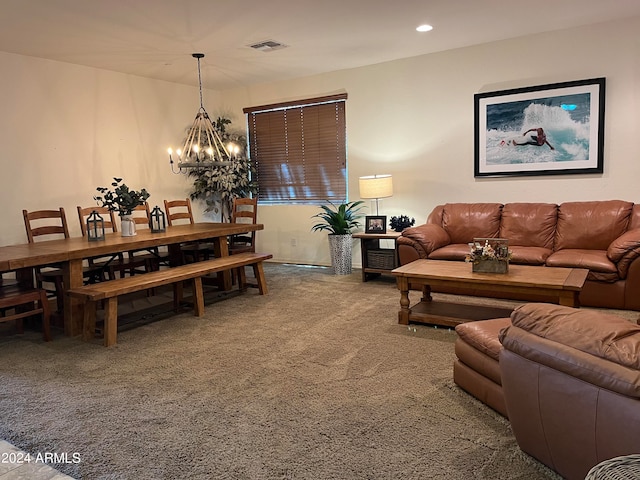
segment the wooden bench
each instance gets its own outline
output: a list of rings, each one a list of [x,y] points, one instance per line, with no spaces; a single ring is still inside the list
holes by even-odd
[[[174,309],[177,311],[181,296],[181,282],[191,280],[193,289],[194,309],[194,314],[200,317],[204,315],[204,298],[202,284],[202,276],[209,274],[230,270],[236,271],[240,291],[245,291],[247,287],[244,267],[252,265],[260,295],[267,294],[267,289],[262,262],[273,257],[270,254],[253,253],[250,252],[226,256],[151,272],[83,286],[69,290],[68,295],[84,300],[83,338],[87,340],[91,339],[95,333],[96,310],[96,302],[105,301],[104,332],[104,346],[110,346],[116,344],[117,332],[117,298],[121,295],[167,285],[173,285]]]

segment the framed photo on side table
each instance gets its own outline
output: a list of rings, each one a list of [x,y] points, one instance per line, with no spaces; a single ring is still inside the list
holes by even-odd
[[[386,216],[365,216],[365,233],[372,234],[386,234]]]
[[[605,106],[605,78],[591,79],[475,94],[474,99],[475,133],[474,138],[475,142],[474,177],[482,177],[603,173],[604,114]]]

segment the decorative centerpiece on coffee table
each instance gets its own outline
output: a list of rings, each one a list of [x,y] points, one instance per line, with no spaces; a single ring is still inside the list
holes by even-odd
[[[473,242],[469,243],[470,253],[466,256],[465,261],[472,263],[472,271],[484,273],[507,273],[509,266],[509,260],[511,256],[511,252],[508,247],[508,240],[500,238],[475,238]]]

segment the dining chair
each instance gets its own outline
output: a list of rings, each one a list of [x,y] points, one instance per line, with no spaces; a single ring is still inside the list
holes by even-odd
[[[44,341],[51,341],[50,316],[50,310],[49,301],[47,297],[47,293],[43,288],[26,287],[13,282],[6,282],[0,273],[0,322],[16,321],[16,329],[18,333],[23,333],[23,319],[38,314],[42,315],[42,323],[43,337]]]
[[[31,211],[23,210],[23,215],[27,237],[29,243],[36,243],[36,239],[41,240],[50,240],[61,237],[66,238],[70,237],[64,209],[61,207],[57,210],[43,210]],[[64,299],[63,274],[60,265],[50,265],[45,267],[37,267],[35,271],[37,288],[44,288],[51,297],[55,295],[57,304],[57,313],[63,312]],[[91,283],[105,279],[101,268],[84,266],[83,271],[83,277],[87,283]],[[52,284],[53,287],[45,288],[46,283]]]
[[[129,258],[134,259],[134,261],[142,261],[146,262],[142,268],[138,267],[131,270],[131,274],[142,273],[159,269],[161,265],[169,265],[169,257],[168,252],[157,247],[153,247],[146,249],[138,249],[127,252]],[[132,218],[136,225],[137,230],[150,228],[150,210],[148,202],[134,208],[132,212]]]
[[[245,198],[235,197],[232,202],[231,223],[244,223],[253,224],[257,223],[257,208],[258,196],[250,198]],[[249,233],[233,235],[228,238],[228,249],[230,255],[246,252],[250,252],[255,253],[255,231]],[[236,279],[236,272],[232,271],[232,281],[235,285]],[[247,285],[251,287],[258,287],[257,283],[248,282]]]
[[[251,198],[233,198],[231,219],[232,223],[240,223],[257,224],[257,208],[258,196]],[[229,254],[235,254],[245,252],[255,252],[255,241],[256,233],[254,231],[249,233],[230,236],[229,241]]]
[[[167,201],[169,200],[164,200],[165,210],[167,218],[167,224],[170,226],[187,223],[194,224],[194,220],[190,198]],[[181,245],[181,251],[183,263],[191,262],[195,262],[208,259],[214,256],[214,246],[211,242],[203,241],[201,242],[190,242]]]
[[[115,279],[117,272],[121,278],[133,269],[146,267],[146,260],[126,257],[123,253],[118,253],[105,256],[92,257],[88,259],[89,265],[97,268],[101,268],[107,275],[109,279]],[[94,211],[102,217],[105,233],[113,232],[117,234],[118,230],[115,213],[107,208],[98,206],[86,207],[77,206],[78,216],[83,237],[87,237],[87,219]]]

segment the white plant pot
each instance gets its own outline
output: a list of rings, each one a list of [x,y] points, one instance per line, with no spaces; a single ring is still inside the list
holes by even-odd
[[[350,234],[339,235],[333,234],[328,234],[330,248],[331,262],[335,275],[348,275],[352,273],[352,235]]]
[[[136,226],[135,222],[132,217],[132,215],[123,215],[121,218],[121,236],[125,237],[136,236]]]

